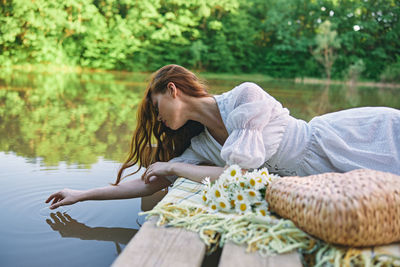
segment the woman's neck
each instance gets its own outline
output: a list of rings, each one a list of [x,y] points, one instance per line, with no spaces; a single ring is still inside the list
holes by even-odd
[[[214,97],[210,96],[211,97],[195,98],[191,98],[188,102],[188,116],[190,120],[198,121],[206,127],[214,138],[222,145],[225,141],[228,135],[226,128],[223,121],[216,101]]]
[[[223,123],[217,104],[214,98],[212,96],[208,97],[200,97],[202,98],[194,97],[190,97],[187,102],[188,108],[187,107],[188,112],[187,116],[188,116],[190,120],[198,121],[206,127],[210,129],[210,128],[214,128],[220,126],[221,122],[223,125]]]

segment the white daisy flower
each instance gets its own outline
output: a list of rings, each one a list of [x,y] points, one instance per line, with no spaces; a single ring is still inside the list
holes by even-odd
[[[257,175],[254,175],[254,179],[255,183],[254,188],[257,190],[259,190],[263,188],[267,185],[268,181],[267,183],[267,178],[264,176],[259,174],[255,174]]]
[[[218,209],[222,211],[229,212],[231,208],[230,202],[229,202],[227,198],[223,197],[219,198],[216,204],[217,204]]]
[[[248,184],[250,187],[251,188],[255,188],[257,182],[256,181],[256,176],[252,174],[250,175],[248,175]]]
[[[210,207],[213,211],[217,211],[218,208],[216,204],[215,203],[211,203]]]
[[[247,201],[243,201],[241,202],[237,202],[235,206],[235,211],[240,214],[244,214],[248,213],[252,211],[251,208],[251,206],[249,202]]]
[[[256,214],[264,217],[267,216],[268,212],[269,214],[268,210],[268,206],[263,204],[261,205],[256,206],[255,210]]]
[[[222,180],[219,184],[219,186],[225,190],[227,190],[229,186],[230,182],[231,181],[225,180],[223,182]]]
[[[202,198],[205,204],[209,206],[211,210],[218,211],[230,212],[234,211],[240,214],[243,214],[254,211],[262,216],[266,216],[268,211],[268,205],[262,198],[261,189],[265,189],[266,185],[271,181],[279,176],[269,174],[268,170],[265,168],[258,171],[248,172],[243,175],[240,167],[236,165],[232,165],[226,169],[220,177],[212,185],[208,177],[204,179],[202,183],[206,185],[202,195]]]
[[[203,190],[202,197],[203,202],[206,204],[209,202],[208,191],[207,190]]]
[[[213,186],[210,191],[209,198],[210,200],[214,201],[218,199],[222,196],[222,192],[220,188],[215,186]]]
[[[222,174],[215,182],[217,184],[222,184],[227,183],[226,181],[230,178],[228,177],[227,176]]]
[[[252,203],[257,202],[261,200],[261,195],[259,191],[254,189],[247,189],[245,192],[245,194],[248,200],[252,202]]]
[[[226,191],[228,191],[228,188],[221,184],[215,184],[211,189],[213,199],[216,199],[222,197],[226,197],[230,194]]]
[[[247,179],[244,177],[240,177],[238,181],[238,184],[241,189],[245,189],[249,187],[249,184],[248,179]]]
[[[241,175],[241,168],[237,165],[231,165],[224,171],[230,179],[231,180],[237,180]]]
[[[233,200],[235,200],[235,202],[240,202],[247,201],[246,192],[243,190],[237,190],[237,191],[233,193]]]
[[[258,173],[266,178],[267,177],[269,176],[269,172],[267,168],[260,168],[262,169],[258,170]]]

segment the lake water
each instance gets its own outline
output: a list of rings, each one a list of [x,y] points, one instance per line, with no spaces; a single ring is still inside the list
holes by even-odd
[[[132,132],[134,128],[136,107],[143,93],[149,75],[141,73],[108,72],[69,73],[55,70],[50,72],[31,72],[11,70],[3,70],[0,74],[0,219],[0,266],[109,266],[144,222],[144,217],[137,214],[141,211],[150,209],[164,196],[164,191],[147,198],[109,201],[88,201],[50,211],[44,202],[50,194],[63,188],[86,189],[106,185],[114,181],[118,169],[127,152]],[[351,87],[340,85],[331,86],[298,84],[287,80],[273,80],[253,75],[251,79],[259,84],[291,110],[293,116],[307,120],[319,114],[357,106],[387,106],[400,108],[400,88]],[[243,81],[250,80],[245,77],[205,75],[212,94],[217,94],[228,90]],[[140,173],[129,179],[138,179]]]

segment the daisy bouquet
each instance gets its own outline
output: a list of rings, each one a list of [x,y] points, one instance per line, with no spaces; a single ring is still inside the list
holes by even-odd
[[[225,170],[216,181],[211,182],[209,176],[202,181],[205,187],[202,193],[202,199],[207,206],[213,210],[222,212],[231,213],[245,214],[253,212],[261,216],[265,216],[269,214],[268,209],[268,205],[265,199],[266,187],[275,179],[280,177],[269,173],[267,168],[263,168],[259,170],[255,170],[250,172],[242,172],[242,169],[237,165],[232,165]]]

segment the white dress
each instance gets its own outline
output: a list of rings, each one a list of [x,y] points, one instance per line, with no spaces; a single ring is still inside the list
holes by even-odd
[[[253,83],[246,82],[223,94],[214,96],[221,114],[221,116],[229,135],[223,146],[218,143],[206,129],[197,136],[193,137],[190,145],[181,156],[171,159],[170,162],[182,162],[194,164],[210,164],[218,166],[237,164],[241,167],[247,169],[266,167],[272,172],[283,176],[294,175],[303,176],[327,172],[346,172],[354,169],[365,168],[395,173],[400,175],[400,110],[382,107],[370,107],[349,109],[316,117],[309,122],[296,119],[289,115],[288,109],[283,108],[281,104],[257,85]],[[173,181],[177,176],[166,177]]]

